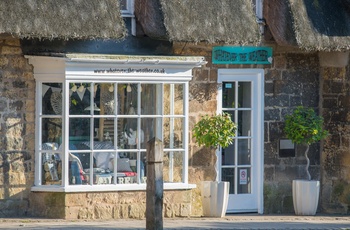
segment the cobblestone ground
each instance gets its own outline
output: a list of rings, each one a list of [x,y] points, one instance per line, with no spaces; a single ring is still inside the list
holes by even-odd
[[[350,229],[350,216],[308,216],[310,217],[300,216],[258,215],[230,215],[223,218],[193,218],[163,219],[164,229]],[[97,220],[91,220],[87,221],[75,220],[39,219],[0,219],[0,229],[34,229],[41,230],[46,229],[65,230],[71,229],[76,230],[85,229],[90,230],[94,229],[98,230],[107,229],[145,229],[146,225],[146,220],[109,220],[105,221]]]

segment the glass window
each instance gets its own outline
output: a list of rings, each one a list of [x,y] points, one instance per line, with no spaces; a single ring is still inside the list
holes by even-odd
[[[62,89],[62,83],[54,83],[49,82],[45,83],[42,83],[40,88],[41,100],[40,122],[42,127],[41,134],[39,138],[39,151],[40,169],[41,175],[39,179],[43,185],[51,185],[60,184],[62,179],[62,153],[59,148],[62,143],[62,124],[63,126],[62,118],[63,104]]]
[[[184,113],[185,83],[171,83],[157,82],[153,83],[141,82],[100,81],[96,79],[87,81],[65,80],[65,82],[38,82],[42,95],[40,103],[39,122],[40,138],[39,153],[41,161],[40,178],[40,185],[71,186],[84,186],[88,187],[105,185],[124,186],[128,184],[143,184],[147,182],[146,158],[147,142],[155,137],[162,139],[164,146],[164,183],[184,183],[185,173],[185,137],[186,133],[185,126],[186,118]]]

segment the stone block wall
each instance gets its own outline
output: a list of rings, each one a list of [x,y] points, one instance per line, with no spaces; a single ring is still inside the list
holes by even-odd
[[[296,145],[295,152],[295,157],[282,157],[279,153],[279,143],[280,139],[286,138],[283,131],[285,115],[290,114],[294,108],[300,105],[313,108],[319,111],[320,92],[319,87],[320,83],[319,64],[317,53],[308,53],[295,49],[274,46],[274,59],[273,64],[270,69],[265,69],[265,106],[264,139],[265,143],[264,156],[264,213],[293,213],[292,184],[292,179],[307,179],[305,168],[306,162],[304,155],[307,146]],[[314,144],[310,146],[310,150],[308,155],[310,159],[310,165],[309,169],[312,179],[316,180],[320,180],[320,149],[319,144]]]
[[[9,217],[24,216],[28,214],[30,189],[34,182],[34,150],[35,146],[34,141],[35,133],[34,129],[35,111],[35,85],[32,68],[23,55],[21,50],[20,41],[11,37],[0,37],[0,217]]]
[[[146,218],[145,214],[146,208],[146,191],[131,191],[129,192],[101,192],[79,193],[60,193],[36,192],[31,195],[31,203],[36,205],[30,206],[30,213],[37,217],[72,219],[125,219],[129,218],[136,219],[142,219]],[[191,215],[191,202],[192,194],[191,190],[177,190],[175,191],[164,191],[164,196],[163,200],[164,204],[163,209],[163,214],[165,218],[188,217]]]

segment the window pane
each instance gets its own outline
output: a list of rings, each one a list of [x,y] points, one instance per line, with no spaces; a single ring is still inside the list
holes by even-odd
[[[117,164],[116,166],[113,159],[112,163],[113,167],[113,172],[116,167],[117,171],[117,183],[120,184],[130,184],[137,183],[137,152],[127,152],[129,153],[120,154],[120,158],[117,158]]]
[[[144,115],[161,115],[162,113],[162,102],[163,104],[162,97],[162,91],[161,84],[141,84],[142,89],[141,96],[141,113]]]
[[[164,148],[183,148],[183,118],[164,118],[164,123],[163,127],[164,131]]]
[[[250,136],[251,134],[251,111],[238,111],[238,122],[237,127],[238,125],[237,135],[242,136]]]
[[[82,140],[87,141],[85,140],[90,140],[90,118],[70,118],[69,121],[69,134],[70,144],[75,144],[76,142],[77,141]]]
[[[238,85],[238,97],[239,107],[242,108],[251,108],[251,82],[239,82]]]
[[[233,168],[223,168],[222,171],[222,181],[225,181],[230,182],[229,194],[234,194],[235,186],[235,180],[234,182],[235,176],[235,169]]]
[[[183,106],[183,84],[164,84],[163,104],[164,108],[164,114],[168,115],[172,115],[174,114],[179,115],[183,115],[184,113]]]
[[[237,179],[238,183],[237,188],[237,193],[240,194],[251,193],[251,178],[250,173],[251,169],[249,168],[238,168],[238,172]]]
[[[70,114],[73,115],[77,115],[90,114],[90,110],[97,111],[99,111],[99,101],[96,105],[90,105],[91,103],[90,99],[91,97],[91,91],[90,93],[91,87],[90,89],[91,85],[90,83],[74,83],[76,87],[74,87],[73,83],[72,83],[70,99]]]
[[[95,83],[95,88],[97,84],[96,101],[100,100],[100,114],[103,115],[115,115],[115,113],[121,114],[121,109],[120,105],[121,97],[120,93],[124,91],[118,91],[117,89],[117,99],[114,98],[115,94],[114,91],[116,90],[117,84],[113,83]],[[115,111],[116,107],[117,105],[117,111]],[[122,86],[124,85],[119,85]]]
[[[91,163],[90,165],[91,160],[90,158],[91,154],[87,152],[86,153],[76,152],[69,152],[69,158],[68,156],[69,164],[69,184],[74,185],[90,184],[90,180],[89,173],[91,169]]]
[[[233,143],[227,147],[222,149],[222,165],[235,165],[235,144]]]
[[[147,181],[147,176],[146,171],[147,167],[146,162],[147,164],[146,159],[146,152],[141,152],[140,157],[140,170],[138,174],[140,178],[140,183],[146,183]]]
[[[120,4],[120,9],[123,11],[127,10],[127,0],[119,0]]]
[[[42,113],[45,115],[53,114],[58,115],[62,115],[62,105],[63,101],[62,92],[62,84],[60,83],[43,83],[42,86]]]
[[[222,85],[222,107],[225,108],[237,108],[234,103],[235,103],[235,82],[223,82]]]
[[[62,119],[60,118],[43,118],[42,121],[42,143],[46,143],[48,142],[52,143],[56,143],[59,147],[62,141]]]
[[[118,102],[118,108],[120,112],[120,114],[125,115],[134,115],[138,114],[138,84],[132,84],[128,83],[130,84],[118,84],[118,99],[120,99]]]
[[[126,144],[120,146],[121,148],[126,149],[136,149],[139,142],[140,142],[141,145],[144,141],[144,133],[142,129],[141,132],[141,136],[140,133],[137,131],[138,127],[138,119],[136,118],[124,118],[123,120],[122,118],[123,130],[123,136],[124,140],[122,142]]]
[[[164,182],[174,182],[174,183],[178,182],[182,182],[183,170],[183,156],[184,152],[166,152],[164,153],[163,166],[163,178]]]
[[[44,143],[42,146],[43,152],[41,153],[42,165],[42,184],[45,185],[60,185],[62,181],[62,165],[60,152],[56,150],[58,150],[58,146],[53,143]]]
[[[141,148],[146,148],[146,145],[148,141],[155,137],[159,138],[157,139],[162,139],[161,135],[162,119],[163,118],[142,118],[141,121],[141,127],[143,131],[144,135],[144,141],[141,146]]]
[[[113,151],[109,152],[94,152],[94,167],[100,169],[104,171],[101,173],[109,172],[113,172],[114,170],[113,166],[114,162],[115,153]]]
[[[107,118],[105,119],[102,118],[98,119],[94,119],[94,121],[98,121],[98,123],[95,123],[95,130],[94,135],[95,133],[94,140],[97,141],[101,141],[114,143],[114,128],[115,122],[114,118]],[[118,131],[122,132],[122,127],[119,127],[118,125]]]
[[[250,139],[238,139],[238,165],[249,165],[251,162],[251,145],[250,147],[251,142]]]

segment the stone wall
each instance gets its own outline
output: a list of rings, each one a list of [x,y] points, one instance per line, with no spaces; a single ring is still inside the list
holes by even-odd
[[[34,141],[35,133],[34,129],[35,109],[35,84],[31,67],[23,56],[19,40],[9,37],[0,37],[0,140],[0,217],[11,217],[27,215],[29,205],[30,188],[34,182],[34,150],[35,146]]]
[[[265,69],[265,129],[264,139],[265,143],[264,156],[264,175],[264,213],[293,213],[292,184],[292,179],[307,179],[305,168],[306,162],[304,155],[306,146],[296,145],[295,153],[295,157],[281,157],[279,153],[279,140],[286,137],[283,131],[284,125],[284,118],[286,114],[290,114],[293,108],[300,105],[314,108],[318,111],[320,97],[319,87],[320,83],[319,64],[317,53],[307,53],[297,50],[274,46],[274,59],[273,64],[270,69]],[[310,173],[313,180],[320,180],[320,149],[319,144],[314,144],[310,146],[310,150],[308,155],[310,159]]]
[[[131,191],[129,192],[107,192],[73,193],[60,193],[38,192],[32,193],[31,198],[31,203],[36,205],[30,206],[30,213],[37,217],[72,219],[125,219],[129,218],[138,219],[145,219],[146,203],[146,191]],[[163,214],[165,218],[184,217],[189,217],[191,214],[191,202],[192,194],[191,190],[177,190],[175,191],[164,191],[163,205]]]
[[[323,114],[325,118],[325,125],[331,134],[324,143],[324,149],[322,157],[322,179],[321,202],[324,213],[337,213],[346,214],[350,213],[350,126],[350,68],[348,63],[342,66],[335,66],[325,62],[321,69],[321,73],[323,80],[322,84],[323,102]],[[344,60],[349,60],[349,53],[343,53],[339,52],[343,57]],[[329,53],[326,59],[333,59],[333,54]]]

